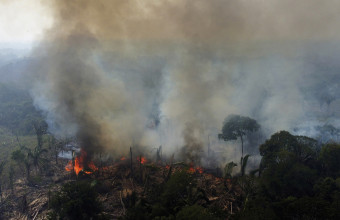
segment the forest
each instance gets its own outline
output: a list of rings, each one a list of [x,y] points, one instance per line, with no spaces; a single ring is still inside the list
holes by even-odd
[[[209,162],[201,165],[196,158],[185,160],[162,154],[161,146],[154,153],[146,153],[134,146],[130,150],[131,154],[123,155],[119,158],[110,156],[104,160],[97,152],[90,163],[86,161],[82,151],[69,158],[61,156],[61,152],[70,150],[70,145],[75,145],[72,152],[77,152],[76,139],[61,139],[50,133],[41,113],[36,111],[28,94],[14,86],[1,85],[1,155],[0,172],[1,176],[0,207],[1,218],[20,218],[79,219],[336,219],[340,218],[340,167],[337,162],[340,157],[340,144],[334,139],[340,132],[333,127],[322,133],[327,141],[292,134],[287,131],[278,131],[257,146],[249,146],[252,135],[261,131],[261,125],[254,119],[238,115],[229,115],[224,121],[219,134],[215,134],[217,140],[223,143],[233,142],[232,147],[241,152],[241,158],[220,165],[212,162],[217,159],[212,153],[214,149],[211,145],[210,155],[206,156]],[[259,154],[261,158],[257,166],[247,167],[249,158]],[[79,170],[74,169],[80,164]]]
[[[221,219],[340,219],[340,73],[340,1],[298,0],[194,0],[71,0],[1,0],[0,7],[0,219],[51,219],[129,219],[134,220]]]

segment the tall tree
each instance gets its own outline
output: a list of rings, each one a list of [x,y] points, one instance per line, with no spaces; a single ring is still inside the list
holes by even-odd
[[[315,162],[317,153],[319,150],[319,146],[316,140],[305,136],[295,136],[286,131],[281,131],[272,135],[270,139],[266,140],[266,142],[260,146],[259,150],[262,157],[261,164],[261,168],[263,169],[273,164],[276,164],[284,161],[293,159],[300,162],[308,164],[310,162]]]
[[[288,197],[289,195],[300,196],[313,193],[313,181],[315,181],[317,177],[317,172],[315,168],[318,166],[317,159],[317,154],[318,148],[317,141],[311,138],[303,136],[295,136],[286,131],[281,131],[272,135],[270,139],[266,140],[266,142],[260,146],[260,154],[262,157],[260,165],[261,183],[265,190],[271,197],[280,198],[280,199]]]
[[[52,149],[56,164],[58,165],[58,160],[59,154],[63,149],[64,151],[64,147],[68,141],[66,140],[59,140],[54,137],[55,136],[49,135],[48,143],[49,149]]]
[[[47,153],[47,149],[43,149],[43,135],[46,134],[46,128],[43,123],[35,123],[34,126],[37,140],[37,144],[35,148],[32,150],[27,148],[25,149],[32,161],[33,166],[35,167],[36,171],[39,170],[41,171],[41,167],[45,164],[47,163],[47,159],[46,159],[41,156],[45,153]]]
[[[38,148],[42,148],[43,142],[43,135],[46,134],[46,129],[47,129],[44,123],[36,123],[38,122],[34,123],[34,127],[37,139],[37,142]]]
[[[243,116],[231,114],[224,121],[222,129],[222,133],[218,135],[218,139],[222,139],[225,141],[237,140],[239,137],[241,141],[242,157],[243,158],[244,137],[251,132],[255,132],[259,130],[260,126],[257,122],[257,121],[251,118]]]
[[[340,168],[339,164],[340,152],[340,144],[334,143],[330,143],[322,147],[319,157],[320,162],[321,162],[324,169],[324,171],[326,174],[335,178],[340,176]]]

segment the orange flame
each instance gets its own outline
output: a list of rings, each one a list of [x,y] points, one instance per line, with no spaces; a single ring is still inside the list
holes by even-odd
[[[191,166],[188,171],[188,173],[193,174],[197,172],[197,173],[202,174],[204,171],[202,167],[197,167],[195,168]]]
[[[145,157],[138,157],[137,159],[141,164],[145,164],[147,161]]]
[[[98,168],[94,165],[95,164],[91,161],[86,164],[88,168],[89,168],[93,171],[84,171],[84,164],[86,156],[87,158],[87,154],[82,148],[81,150],[81,154],[74,159],[74,165],[73,167],[72,160],[68,162],[69,163],[65,166],[65,170],[67,171],[71,171],[74,170],[77,175],[78,175],[80,171],[83,171],[87,174],[89,174],[93,173],[93,172],[98,170]]]
[[[80,158],[78,155],[75,159],[75,162],[74,169],[77,175],[78,175],[81,170],[83,170],[83,160],[82,155],[81,153]]]
[[[98,169],[91,160],[88,164],[88,166],[91,170],[95,171],[99,170]]]
[[[69,161],[67,165],[65,166],[65,170],[70,172],[70,170],[71,172],[73,168],[72,164],[72,161]]]
[[[196,170],[198,173],[202,174],[203,172],[203,168],[201,167],[197,167]]]
[[[190,167],[188,171],[188,172],[192,174],[195,173],[195,169],[192,167]]]
[[[109,171],[110,169],[110,167],[109,166],[106,166],[101,168],[103,171]]]
[[[121,161],[126,160],[126,157],[124,156],[123,155],[120,159]]]

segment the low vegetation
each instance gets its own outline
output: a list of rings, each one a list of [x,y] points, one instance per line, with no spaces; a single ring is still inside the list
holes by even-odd
[[[156,162],[142,163],[142,157],[126,160],[110,161],[105,164],[97,160],[98,169],[94,169],[92,173],[80,172],[78,176],[63,169],[68,161],[58,158],[58,154],[68,140],[60,140],[46,132],[46,125],[37,120],[30,126],[31,131],[19,130],[17,134],[12,132],[9,125],[0,120],[1,153],[0,162],[0,218],[31,218],[42,217],[50,219],[153,219],[157,220],[186,219],[340,219],[340,167],[338,163],[340,156],[340,144],[333,142],[326,143],[303,136],[295,136],[286,131],[277,132],[259,146],[258,150],[262,158],[258,168],[253,170],[246,169],[248,161],[252,156],[247,154],[243,157],[243,142],[250,134],[258,131],[260,127],[255,120],[234,115],[233,121],[229,116],[219,137],[225,141],[241,139],[242,156],[240,160],[226,163],[221,176],[217,173],[210,174],[202,168],[194,168],[189,164],[172,162],[167,164],[163,163],[160,154],[161,148],[157,149]],[[236,130],[231,123],[240,123]]]

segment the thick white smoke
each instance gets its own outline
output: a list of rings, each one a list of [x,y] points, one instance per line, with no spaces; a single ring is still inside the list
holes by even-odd
[[[37,106],[45,112],[52,132],[61,135],[77,136],[89,152],[105,149],[126,153],[131,145],[147,146],[151,149],[162,145],[166,153],[178,152],[183,146],[190,150],[184,151],[188,158],[192,156],[187,154],[206,151],[209,135],[216,148],[225,145],[215,140],[224,119],[230,113],[246,115],[257,119],[267,135],[281,129],[292,130],[306,119],[306,102],[316,99],[307,96],[313,86],[318,87],[315,74],[305,66],[320,59],[310,56],[317,42],[335,41],[340,35],[337,27],[340,17],[337,12],[340,5],[337,1],[320,2],[316,1],[224,1],[220,0],[130,1],[121,0],[81,1],[56,0],[49,4],[54,11],[55,25],[46,33],[44,42],[34,51],[33,56],[39,56],[40,62],[32,67],[32,95]],[[229,160],[238,149],[226,153]]]

